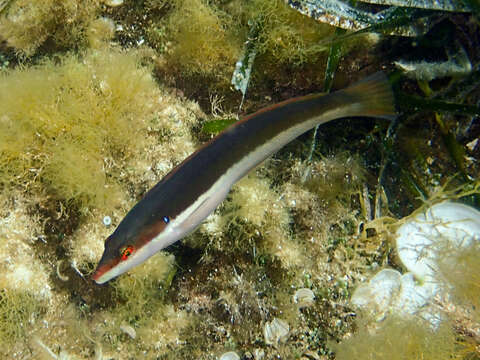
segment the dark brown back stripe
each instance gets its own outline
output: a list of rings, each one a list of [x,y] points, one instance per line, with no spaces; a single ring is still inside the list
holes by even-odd
[[[214,183],[232,167],[260,146],[269,142],[277,135],[297,125],[331,111],[336,110],[335,116],[339,118],[347,116],[373,116],[388,117],[394,113],[391,89],[382,74],[378,74],[349,88],[327,95],[311,95],[290,100],[268,107],[248,116],[230,127],[186,159],[159,182],[131,209],[105,244],[105,252],[100,263],[116,255],[115,251],[123,244],[140,238],[143,245],[156,235],[155,229],[159,231],[165,226],[162,222],[165,215],[173,220],[212,187]],[[270,155],[265,153],[265,158]]]

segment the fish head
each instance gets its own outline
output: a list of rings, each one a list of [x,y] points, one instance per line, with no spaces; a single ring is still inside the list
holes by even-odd
[[[129,231],[120,226],[105,240],[104,251],[95,271],[91,278],[98,284],[102,284],[124,273],[135,266],[140,264],[170,243],[173,242],[172,238],[179,238],[168,228],[169,219],[165,217],[150,224],[144,225],[142,231]]]

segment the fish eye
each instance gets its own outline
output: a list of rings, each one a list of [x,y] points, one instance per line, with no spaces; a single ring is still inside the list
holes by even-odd
[[[167,216],[163,216],[163,218],[162,218],[165,224],[168,224],[170,222],[170,218]]]
[[[127,260],[130,255],[134,252],[134,247],[130,245],[124,247],[122,247],[120,251],[122,261],[123,260]]]

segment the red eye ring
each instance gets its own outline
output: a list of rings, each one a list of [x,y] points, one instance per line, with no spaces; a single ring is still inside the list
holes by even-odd
[[[121,257],[122,261],[127,260],[130,255],[134,252],[134,247],[130,245],[128,246],[126,246],[121,252]]]

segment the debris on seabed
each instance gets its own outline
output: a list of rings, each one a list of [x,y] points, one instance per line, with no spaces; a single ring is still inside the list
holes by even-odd
[[[432,328],[437,328],[441,319],[437,309],[432,304],[433,300],[438,291],[438,287],[431,283],[425,283],[421,284],[415,280],[413,274],[409,272],[404,274],[392,269],[382,269],[368,282],[360,285],[354,292],[351,299],[351,303],[355,306],[371,313],[374,317],[376,321],[383,321],[390,314],[395,314],[398,316],[408,316],[417,315],[424,319],[430,324]]]
[[[404,26],[391,26],[402,17],[405,18],[411,12],[411,20],[418,19],[421,23],[422,32],[426,32],[430,27],[427,13],[418,13],[417,10],[429,10],[457,12],[465,12],[470,11],[467,6],[458,1],[444,0],[420,0],[416,1],[400,0],[367,0],[359,2],[388,6],[383,10],[376,12],[358,8],[359,7],[349,5],[347,1],[335,0],[286,0],[286,3],[303,14],[321,22],[345,29],[352,30],[361,30],[373,26],[378,26],[384,24],[390,34],[405,36],[415,36],[419,35],[419,26],[412,25],[412,21],[405,21]],[[399,7],[403,10],[398,11]]]
[[[136,333],[135,329],[131,326],[126,324],[122,324],[120,327],[120,330],[131,338],[134,339],[136,338]]]
[[[271,322],[267,322],[264,327],[264,336],[266,344],[275,346],[279,343],[287,340],[289,333],[289,325],[283,320],[276,318],[274,318]]]
[[[240,359],[239,355],[235,352],[234,351],[230,351],[225,353],[220,356],[219,360],[240,360]]]
[[[113,7],[117,7],[124,4],[124,0],[104,0],[104,3],[108,6]]]
[[[253,51],[247,54],[247,52],[239,59],[235,65],[235,69],[233,73],[231,82],[235,89],[240,91],[242,94],[242,105],[244,100],[249,81],[254,59],[257,52]]]
[[[256,350],[255,348],[254,355],[254,359],[257,360],[262,360],[265,356],[265,351],[262,349],[257,348]]]
[[[434,79],[452,76],[464,76],[469,74],[472,70],[472,66],[467,54],[463,48],[460,48],[459,53],[454,56],[449,56],[448,61],[435,63],[423,61],[419,62],[405,62],[401,60],[394,62],[397,68],[403,71],[407,77],[422,81],[430,81]]]
[[[340,1],[336,0],[319,1],[315,0],[301,0],[299,1],[287,0],[287,2],[290,6],[303,14],[321,22],[329,24],[333,26],[351,30],[359,30],[378,22],[382,20],[381,16],[364,11],[359,10]]]
[[[107,227],[109,227],[111,225],[112,221],[110,216],[105,216],[103,219],[103,224]]]
[[[438,268],[437,262],[440,255],[445,256],[445,249],[456,249],[465,248],[480,240],[480,212],[476,209],[467,205],[450,201],[445,201],[434,205],[405,222],[397,231],[396,243],[398,255],[405,267],[421,280],[435,279]]]
[[[466,144],[466,146],[470,151],[474,151],[474,150],[478,144],[479,140],[478,138],[476,139],[475,139]]]
[[[57,263],[56,269],[57,275],[60,280],[65,282],[69,280],[69,277],[61,273],[60,269],[64,261],[63,258],[61,261],[60,259]]]
[[[250,30],[248,39],[245,43],[244,52],[235,65],[235,69],[233,73],[231,83],[235,89],[240,91],[242,94],[242,100],[240,105],[239,110],[240,111],[244,101],[253,65],[254,60],[256,56],[256,51],[255,44],[258,34],[258,27],[254,22],[249,22]]]
[[[56,354],[46,345],[37,337],[34,337],[33,341],[33,345],[35,345],[39,347],[37,348],[41,351],[44,356],[41,358],[50,358],[56,360],[66,360],[71,359],[70,354],[63,350],[62,349],[58,355]]]
[[[460,1],[456,0],[395,0],[360,0],[361,2],[379,5],[397,6],[402,7],[418,8],[430,10],[435,10],[457,12],[467,12],[471,10]]]
[[[307,288],[301,288],[296,291],[293,297],[294,303],[297,304],[299,308],[309,307],[309,306],[313,305],[315,298],[315,296],[312,290]]]

